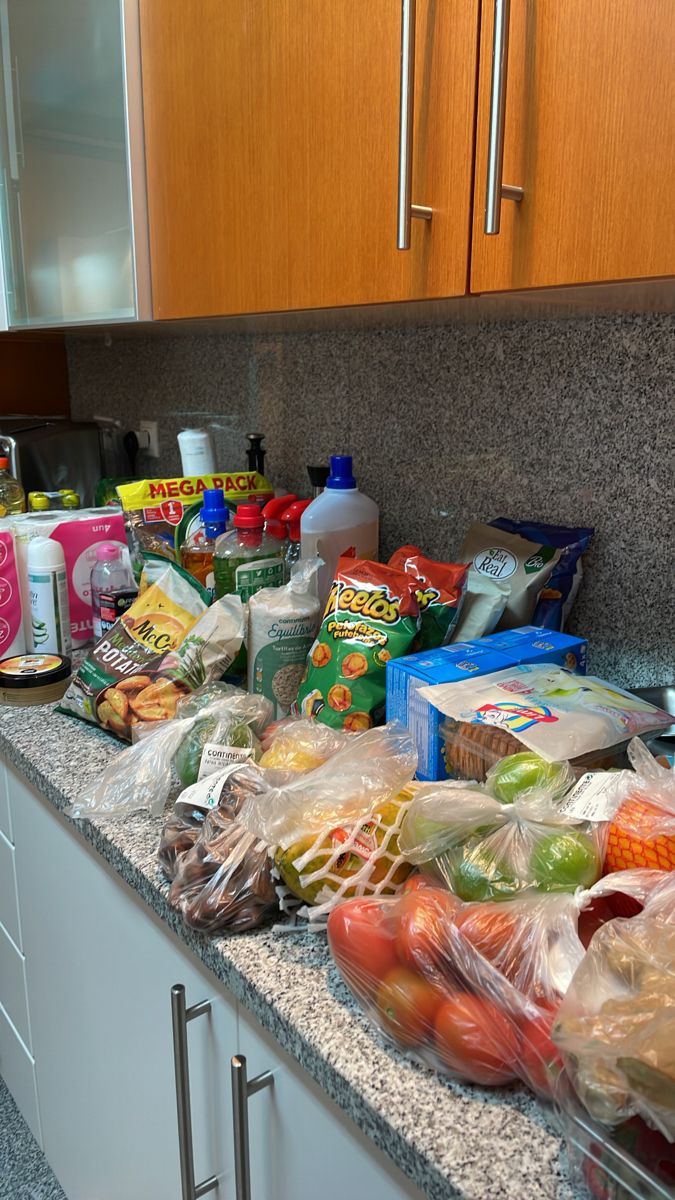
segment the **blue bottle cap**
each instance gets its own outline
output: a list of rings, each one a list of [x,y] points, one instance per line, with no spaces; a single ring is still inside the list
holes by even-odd
[[[330,459],[330,474],[326,483],[326,488],[347,490],[356,489],[356,481],[352,472],[352,455],[332,455]]]
[[[203,504],[201,512],[201,519],[208,537],[215,537],[226,531],[228,512],[222,488],[213,489],[205,489],[203,493]]]

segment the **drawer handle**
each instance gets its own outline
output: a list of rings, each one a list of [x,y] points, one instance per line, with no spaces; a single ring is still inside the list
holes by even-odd
[[[236,1200],[251,1200],[248,1110],[248,1099],[263,1088],[273,1085],[273,1073],[269,1071],[260,1074],[248,1082],[246,1059],[244,1055],[236,1055],[231,1058],[231,1073],[233,1116],[235,1172],[235,1190]]]
[[[412,175],[413,153],[414,111],[415,37],[416,21],[416,0],[402,0],[401,23],[400,111],[397,210],[397,250],[409,250],[411,242],[411,218],[430,220],[432,216],[432,208],[412,204]]]
[[[171,1003],[178,1131],[181,1176],[182,1200],[195,1200],[217,1187],[217,1177],[213,1176],[195,1185],[190,1096],[187,1023],[210,1012],[212,1007],[209,1001],[203,1001],[188,1008],[186,1004],[184,984],[175,984],[171,990]]]
[[[504,136],[508,67],[508,52],[511,0],[494,0],[494,20],[491,74],[491,89],[488,140],[487,173],[484,228],[485,235],[497,235],[500,231],[501,199],[509,199],[519,203],[523,197],[523,188],[502,184],[504,148]]]

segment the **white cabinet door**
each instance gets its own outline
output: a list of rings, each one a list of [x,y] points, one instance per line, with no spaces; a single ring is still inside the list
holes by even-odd
[[[215,1195],[229,1200],[233,1190],[229,1060],[236,1047],[237,1025],[235,1002],[228,1003],[210,978],[151,913],[66,824],[65,819],[24,782],[10,772],[10,797],[39,1105],[45,1153],[70,1200],[177,1200],[181,1196],[170,998],[172,984],[184,983],[188,1006],[210,998],[213,1012],[187,1024],[196,1182],[216,1173],[222,1180]]]
[[[245,1056],[249,1081],[262,1072],[273,1071],[273,1084],[252,1095],[248,1101],[251,1200],[325,1200],[423,1200],[423,1195],[374,1145],[278,1045],[251,1016],[239,1009],[239,1053]]]

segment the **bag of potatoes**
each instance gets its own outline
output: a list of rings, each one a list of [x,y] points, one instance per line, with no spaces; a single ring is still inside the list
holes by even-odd
[[[224,673],[238,652],[244,637],[244,612],[239,596],[228,596],[209,607],[209,595],[198,582],[179,567],[169,562],[105,635],[90,650],[59,705],[60,710],[100,726],[125,740],[131,740],[133,727],[147,722],[158,722],[175,717],[179,699]]]

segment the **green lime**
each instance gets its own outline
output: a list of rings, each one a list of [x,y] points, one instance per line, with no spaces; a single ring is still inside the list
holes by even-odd
[[[578,830],[565,830],[547,835],[538,842],[530,857],[530,873],[537,886],[544,891],[573,891],[578,887],[588,887],[599,878],[601,865],[594,844],[586,834]]]
[[[549,762],[532,752],[526,751],[508,756],[495,765],[488,774],[487,786],[494,797],[503,803],[512,803],[520,793],[532,788],[543,788],[551,791],[554,796],[562,794],[567,786],[569,774],[567,764],[559,762]]]
[[[493,855],[477,847],[470,851],[465,851],[463,856],[451,864],[443,864],[447,881],[456,895],[466,902],[505,899],[513,895],[520,888],[517,879],[505,863],[501,862]],[[441,865],[442,856],[437,862]]]

